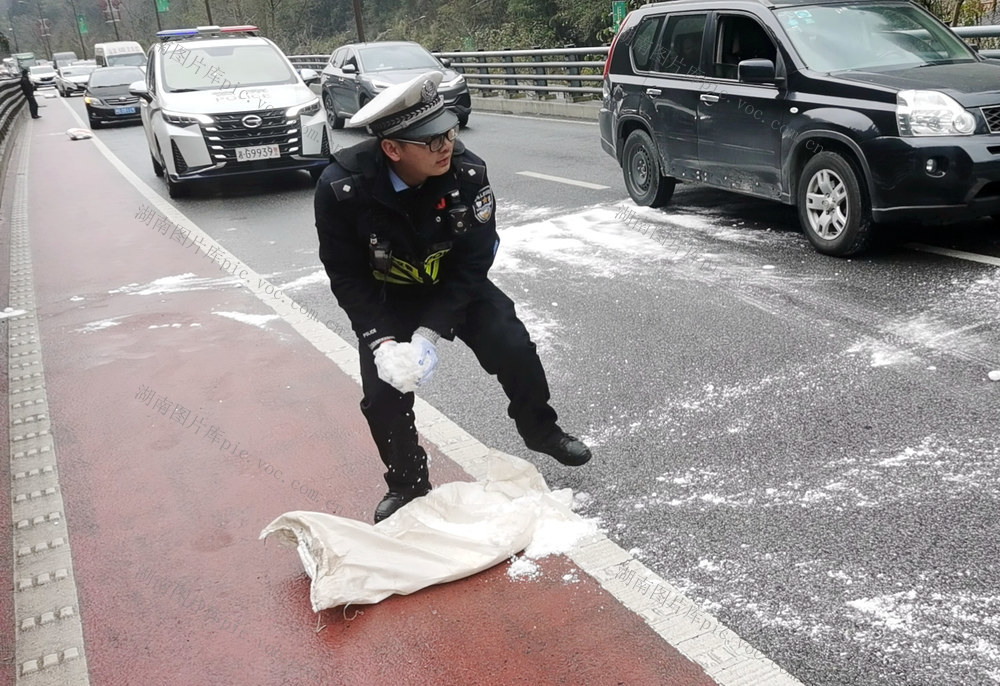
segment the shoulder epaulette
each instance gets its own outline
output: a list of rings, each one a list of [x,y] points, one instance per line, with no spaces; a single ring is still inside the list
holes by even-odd
[[[469,162],[465,160],[462,160],[457,163],[456,167],[459,179],[465,182],[470,182],[482,185],[485,181],[486,173],[486,166]]]
[[[344,201],[354,197],[357,192],[357,183],[355,177],[352,175],[331,182],[330,186],[336,196],[338,201]]]

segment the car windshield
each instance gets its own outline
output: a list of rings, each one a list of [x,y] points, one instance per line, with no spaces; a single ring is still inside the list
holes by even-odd
[[[144,53],[127,53],[125,54],[109,55],[105,57],[108,66],[145,66],[148,61]]]
[[[88,84],[90,88],[128,85],[136,81],[141,81],[145,79],[145,74],[138,67],[131,67],[127,68],[105,68],[97,69],[92,73]]]
[[[34,75],[46,75],[54,73],[53,67],[47,66],[33,66],[29,68],[30,73]]]
[[[169,44],[164,49],[162,60],[164,85],[167,91],[210,90],[228,89],[238,85],[243,87],[293,84],[297,82],[297,77],[277,50],[268,44],[245,45],[225,45],[205,47],[192,44],[174,46]]]
[[[810,69],[823,72],[832,72],[852,70],[885,71],[934,64],[978,61],[976,55],[966,44],[932,16],[913,5],[892,3],[799,6],[774,11],[798,53]],[[853,36],[848,48],[842,37]]]
[[[431,54],[421,47],[410,45],[385,45],[366,48],[359,50],[359,57],[364,72],[373,72],[393,70],[425,68],[430,70],[441,69],[441,65]]]
[[[90,75],[96,68],[96,66],[84,65],[75,65],[71,67],[64,67],[60,72],[64,77]]]

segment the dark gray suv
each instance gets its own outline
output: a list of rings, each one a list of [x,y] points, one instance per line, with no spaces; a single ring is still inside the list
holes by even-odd
[[[875,221],[1000,217],[1000,63],[981,57],[935,17],[914,4],[898,0],[803,2],[748,0],[675,0],[646,6],[629,14],[611,47],[605,67],[603,104],[600,114],[601,146],[620,163],[629,193],[637,204],[656,207],[668,204],[677,181],[695,182],[796,205],[804,233],[819,252],[844,257],[867,248]]]

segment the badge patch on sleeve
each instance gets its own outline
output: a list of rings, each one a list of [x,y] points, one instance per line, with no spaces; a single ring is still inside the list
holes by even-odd
[[[489,221],[493,215],[494,205],[494,198],[490,186],[486,186],[479,191],[474,199],[474,205],[473,209],[476,220],[481,223],[485,223]]]

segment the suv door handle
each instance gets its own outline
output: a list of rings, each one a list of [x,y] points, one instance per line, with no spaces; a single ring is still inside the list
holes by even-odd
[[[662,90],[658,88],[647,88],[645,92],[648,95],[652,97],[657,97],[662,94]]]
[[[700,94],[700,101],[707,103],[716,103],[720,99],[718,95],[708,94]]]

